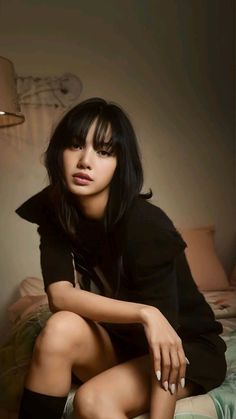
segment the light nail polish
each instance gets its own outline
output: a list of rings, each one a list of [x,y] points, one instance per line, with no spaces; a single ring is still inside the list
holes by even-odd
[[[185,386],[185,378],[181,378],[180,383],[182,388],[186,387]]]
[[[168,391],[168,381],[165,381],[163,384],[165,390]]]
[[[159,370],[156,371],[157,380],[160,381],[161,379],[161,371]]]
[[[174,394],[175,392],[175,384],[171,384],[170,389],[171,393]]]
[[[185,357],[186,361],[187,364],[190,365],[190,362],[187,357]]]

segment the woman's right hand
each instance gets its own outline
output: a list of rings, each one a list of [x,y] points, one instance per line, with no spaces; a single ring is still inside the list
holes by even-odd
[[[161,382],[164,389],[170,390],[173,395],[177,390],[179,383],[183,389],[185,385],[185,377],[186,365],[188,362],[183,349],[181,339],[167,320],[158,309],[152,306],[145,306],[142,310],[141,316],[142,318],[142,322],[149,345],[151,355],[153,356],[154,368],[157,378]]]

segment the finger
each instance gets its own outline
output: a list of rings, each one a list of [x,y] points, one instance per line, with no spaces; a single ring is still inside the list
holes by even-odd
[[[178,348],[174,345],[173,345],[170,350],[170,354],[171,364],[169,378],[169,388],[172,394],[175,394],[176,390],[177,392],[179,374],[180,362],[179,363]]]
[[[180,362],[179,375],[178,379],[179,383],[183,389],[185,387],[185,383],[186,367],[189,362],[185,355],[184,351],[182,347],[182,345],[178,352],[179,362]]]
[[[170,365],[171,361],[170,359],[169,348],[167,347],[162,347],[161,350],[161,367],[162,375],[161,379],[163,388],[167,391],[169,387],[169,381]]]
[[[155,345],[151,350],[153,358],[154,368],[155,373],[158,381],[162,380],[161,379],[161,358],[160,347],[157,345]]]
[[[190,365],[190,362],[188,358],[186,357],[185,356],[186,364],[189,365]]]

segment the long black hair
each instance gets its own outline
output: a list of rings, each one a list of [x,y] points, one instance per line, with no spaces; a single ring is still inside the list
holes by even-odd
[[[45,164],[52,189],[52,193],[55,209],[63,227],[69,234],[76,235],[76,225],[78,218],[78,210],[75,205],[74,198],[67,188],[63,171],[62,156],[63,151],[76,142],[80,147],[85,144],[88,131],[94,121],[96,120],[96,126],[94,134],[93,143],[95,149],[105,145],[117,158],[117,165],[110,186],[108,203],[107,204],[105,218],[106,229],[110,231],[119,223],[125,215],[136,197],[141,196],[146,199],[152,197],[152,192],[145,194],[141,194],[141,190],[143,185],[143,172],[137,140],[134,130],[130,121],[125,112],[116,104],[100,98],[92,98],[82,102],[71,109],[61,120],[54,131],[45,154]],[[111,135],[107,143],[107,133],[110,126]]]

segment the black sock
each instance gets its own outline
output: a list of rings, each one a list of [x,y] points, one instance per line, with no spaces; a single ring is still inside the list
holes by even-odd
[[[64,409],[65,404],[68,396],[63,397],[51,396],[38,393],[24,388],[24,389],[21,401],[18,419],[61,419]]]

